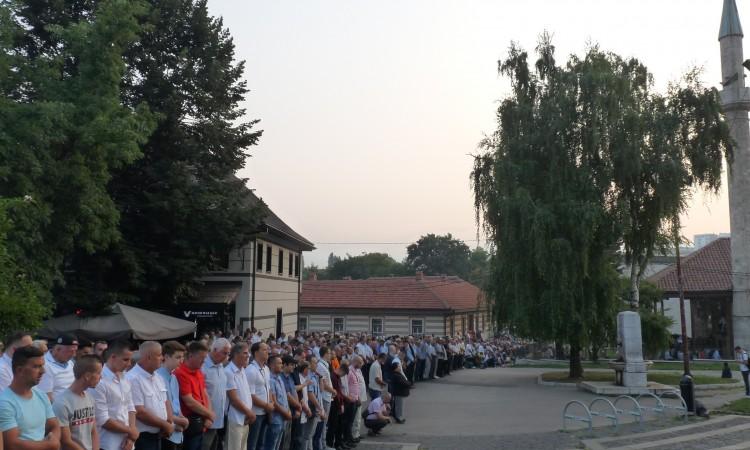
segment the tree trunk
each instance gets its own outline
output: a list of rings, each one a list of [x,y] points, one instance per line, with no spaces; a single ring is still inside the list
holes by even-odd
[[[593,363],[598,363],[598,354],[600,350],[600,345],[598,344],[592,344],[591,347],[591,358],[590,358]]]
[[[569,377],[572,379],[579,379],[583,377],[583,369],[580,354],[581,349],[579,344],[575,344],[571,343],[570,348],[570,364]]]
[[[566,359],[565,358],[564,351],[562,343],[558,341],[555,341],[555,359],[562,360]]]
[[[638,311],[640,300],[639,292],[640,276],[640,272],[638,266],[638,259],[634,256],[631,265],[630,288],[630,308],[634,311]]]

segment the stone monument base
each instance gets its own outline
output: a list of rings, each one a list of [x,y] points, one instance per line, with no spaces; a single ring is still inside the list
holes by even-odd
[[[610,382],[597,382],[585,381],[578,384],[580,389],[599,395],[608,396],[631,395],[639,395],[651,393],[657,396],[665,392],[673,392],[677,390],[674,386],[666,385],[660,383],[650,382],[645,383],[643,387],[618,386]]]

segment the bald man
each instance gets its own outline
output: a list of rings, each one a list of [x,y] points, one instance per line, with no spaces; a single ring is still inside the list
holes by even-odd
[[[170,436],[174,431],[174,421],[172,407],[166,396],[167,390],[163,378],[155,373],[161,364],[162,356],[162,349],[159,343],[152,341],[146,341],[140,345],[139,350],[140,357],[138,363],[126,374],[126,378],[132,385],[132,397],[136,413],[136,427],[139,432],[139,436],[135,443],[135,450],[161,450],[162,436]]]

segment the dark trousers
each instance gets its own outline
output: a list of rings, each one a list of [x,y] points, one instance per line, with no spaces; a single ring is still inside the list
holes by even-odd
[[[446,374],[448,374],[449,375],[453,367],[454,361],[454,354],[453,356],[452,354],[448,356],[448,358],[446,366]]]
[[[172,442],[167,439],[162,438],[162,450],[182,450],[183,446],[183,444],[177,444]]]
[[[342,423],[343,421],[343,414],[340,412],[339,407],[336,402],[332,402],[327,424],[326,439],[326,446],[333,448],[338,447],[342,445],[344,440]]]
[[[135,443],[134,450],[162,450],[161,439],[159,434],[155,433],[141,432],[138,438]]]
[[[373,400],[380,397],[381,395],[381,391],[370,389],[368,388],[371,400]]]
[[[437,361],[438,361],[436,356],[432,356],[431,359],[430,379],[433,379],[435,376],[437,368]]]
[[[196,434],[196,435],[188,437],[189,436],[184,436],[183,445],[183,450],[201,450],[203,434],[201,433]]]
[[[417,359],[415,377],[416,381],[421,381],[425,378],[423,377],[426,361],[425,359]]]
[[[750,395],[750,386],[748,378],[750,371],[741,371],[741,374],[744,382],[746,395]]]
[[[413,384],[414,380],[416,364],[415,362],[409,362],[406,367],[405,374],[408,380]]]
[[[364,423],[366,427],[376,433],[378,432],[388,424],[389,423],[385,420],[375,419],[366,419]]]
[[[355,418],[357,408],[358,408],[357,404],[352,402],[346,402],[344,414],[342,419],[343,423],[343,435],[344,441],[348,442],[352,442],[354,438],[353,437],[352,430]]]
[[[267,415],[257,415],[256,420],[251,426],[249,432],[247,450],[257,450],[262,448],[264,437],[266,433],[266,428],[268,424]]]
[[[291,433],[290,450],[306,450],[306,448],[303,444],[303,436],[302,434],[303,430],[303,426],[301,423],[299,418],[292,420],[291,429]]]

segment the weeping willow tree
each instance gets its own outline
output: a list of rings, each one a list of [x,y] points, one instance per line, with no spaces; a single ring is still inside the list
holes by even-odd
[[[652,93],[653,83],[647,68],[636,59],[625,59],[592,46],[582,57],[571,56],[563,67],[556,64],[554,47],[545,33],[536,48],[538,58],[532,67],[527,53],[513,43],[506,59],[499,61],[499,73],[510,80],[511,94],[501,102],[497,112],[498,129],[481,143],[472,174],[477,220],[495,246],[488,289],[497,322],[523,337],[567,343],[570,348],[570,377],[579,378],[583,373],[580,357],[581,349],[610,337],[613,315],[622,308],[618,293],[617,252],[622,248],[641,274],[666,225],[684,205],[691,186],[706,179],[715,185],[713,178],[695,178],[695,173],[713,174],[717,150],[719,173],[721,169],[721,150],[726,144],[715,91],[703,89],[693,78],[688,86],[671,88],[666,97]],[[701,145],[709,147],[709,156],[701,159],[695,149]],[[710,130],[710,136],[695,136],[701,130]]]

